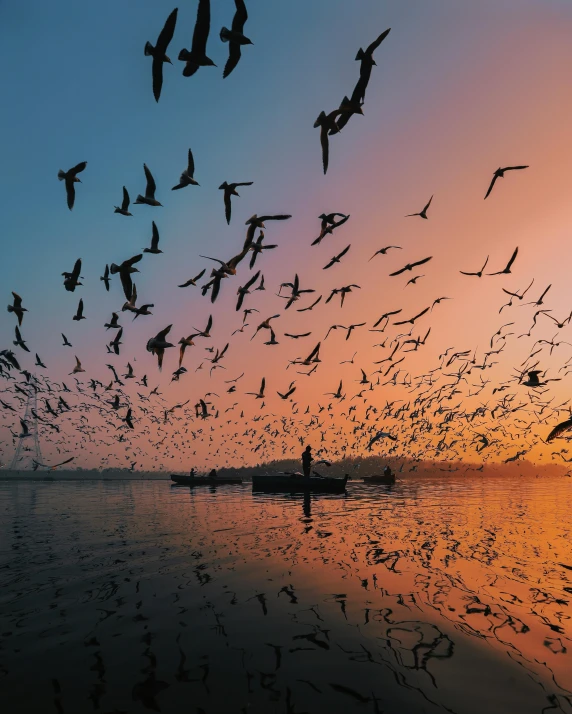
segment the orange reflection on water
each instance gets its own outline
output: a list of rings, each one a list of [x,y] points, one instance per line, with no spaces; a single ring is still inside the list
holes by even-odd
[[[175,488],[164,482],[0,484],[4,508],[0,555],[3,697],[7,704],[42,708],[59,696],[71,710],[80,711],[88,694],[104,710],[178,712],[189,698],[206,712],[304,712],[443,711],[538,712],[547,706],[571,713],[569,595],[572,591],[572,549],[567,516],[572,505],[570,479],[409,477],[388,488],[349,483],[347,496],[304,496],[252,494],[250,483],[216,490]],[[28,687],[30,668],[39,674],[36,688]],[[51,679],[58,679],[61,694],[54,694]]]

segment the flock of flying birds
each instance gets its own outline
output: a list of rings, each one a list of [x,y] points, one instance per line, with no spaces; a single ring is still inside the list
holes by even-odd
[[[385,312],[374,323],[333,324],[321,339],[314,340],[283,367],[310,378],[325,363],[333,374],[336,355],[326,342],[332,332],[341,331],[348,342],[355,331],[366,328],[383,339],[358,366],[355,357],[341,362],[356,370],[350,379],[335,377],[335,390],[325,394],[324,404],[309,404],[297,399],[297,378],[285,377],[285,385],[269,389],[264,376],[257,391],[240,390],[244,373],[217,383],[217,390],[260,403],[260,414],[246,417],[242,400],[222,409],[219,394],[210,386],[229,361],[233,341],[246,333],[269,349],[285,340],[296,344],[311,337],[313,332],[278,332],[278,319],[287,311],[305,313],[333,301],[341,311],[353,292],[362,288],[356,283],[333,287],[325,296],[295,277],[277,286],[276,293],[283,301],[283,311],[263,317],[264,301],[254,296],[267,289],[261,267],[278,245],[265,243],[266,233],[275,221],[288,221],[290,214],[253,215],[246,222],[246,232],[234,255],[225,260],[201,254],[209,264],[177,287],[194,288],[214,305],[234,280],[240,324],[225,345],[215,348],[209,341],[218,336],[212,314],[204,327],[186,330],[177,343],[170,324],[151,334],[145,348],[156,357],[159,372],[170,350],[178,345],[178,361],[170,380],[177,383],[187,374],[188,350],[208,352],[195,371],[203,370],[193,385],[197,398],[171,404],[145,374],[136,374],[131,361],[122,369],[115,358],[122,354],[123,322],[129,312],[134,320],[152,315],[153,302],[139,305],[135,278],[144,257],[162,253],[159,229],[153,220],[150,245],[137,255],[104,266],[101,289],[123,291],[123,304],[103,325],[113,337],[105,346],[109,361],[102,370],[86,369],[77,355],[71,363],[70,380],[57,382],[46,376],[47,367],[37,352],[30,367],[20,365],[32,352],[24,337],[27,298],[13,291],[8,310],[16,319],[13,346],[0,351],[0,376],[5,381],[0,406],[11,437],[3,443],[6,459],[18,439],[32,435],[28,423],[21,417],[31,391],[36,395],[38,407],[32,414],[43,441],[66,460],[37,466],[57,466],[75,460],[79,448],[89,456],[103,453],[98,467],[129,463],[131,469],[152,459],[159,469],[167,459],[187,459],[197,454],[197,443],[207,446],[213,465],[228,465],[251,452],[259,461],[289,456],[295,445],[319,441],[318,455],[331,461],[374,452],[374,446],[386,455],[403,457],[415,470],[415,463],[426,458],[454,462],[466,460],[514,462],[527,454],[538,442],[537,425],[546,425],[545,444],[565,435],[572,427],[569,401],[556,405],[547,385],[562,378],[548,376],[540,361],[564,342],[539,338],[511,379],[499,383],[485,378],[513,334],[507,321],[491,337],[489,351],[448,347],[434,368],[416,376],[407,371],[408,355],[425,347],[432,327],[417,329],[447,297],[439,297],[410,316],[398,309]],[[323,171],[329,170],[330,137],[342,133],[354,113],[361,116],[377,50],[390,33],[388,28],[354,58],[359,62],[359,77],[350,96],[344,96],[337,109],[319,114],[314,127],[319,128]],[[177,58],[184,63],[183,76],[190,77],[202,67],[216,66],[206,53],[210,29],[210,0],[200,0],[190,49],[181,49]],[[157,103],[162,93],[165,64],[171,64],[167,52],[177,26],[177,8],[168,17],[154,45],[147,41],[143,54],[152,57],[152,90]],[[248,14],[243,0],[235,0],[236,10],[230,29],[222,27],[219,38],[230,48],[222,77],[228,77],[238,66],[243,46],[254,44],[243,33]],[[329,244],[351,217],[341,212],[322,213],[313,247]],[[553,321],[559,330],[570,324],[572,313],[560,321],[543,305],[550,286],[532,304],[535,310],[528,334],[517,336],[530,338],[538,323]],[[88,164],[86,160],[59,174],[70,211],[76,202],[76,187]],[[430,270],[433,256],[423,256],[388,274],[390,278],[409,277],[405,288],[424,277],[417,269]],[[226,222],[230,225],[237,188],[251,186],[253,181],[224,182],[220,185]],[[160,207],[152,171],[144,163],[145,189],[133,204]],[[516,247],[504,268],[486,273],[489,256],[477,271],[458,271],[471,278],[511,275],[519,253]],[[186,165],[172,191],[196,188],[194,157],[189,148]],[[77,258],[70,272],[62,272],[64,290],[73,293],[82,286],[82,260]],[[498,167],[483,198],[499,193],[498,179],[528,169],[528,165]],[[501,290],[510,297],[499,313],[522,302],[533,283],[518,291]],[[129,191],[123,186],[121,204],[113,209],[122,217],[132,217]],[[344,260],[352,247],[349,243],[322,267],[328,271]],[[389,245],[377,249],[369,260],[378,260],[403,246]],[[433,195],[420,211],[405,216],[429,220]],[[467,398],[488,394],[488,400],[469,410]],[[85,321],[83,298],[79,299],[73,321]],[[397,386],[408,396],[404,399],[387,398]],[[552,457],[570,462],[564,449],[552,453]],[[375,348],[383,350],[383,358],[371,360]],[[74,347],[62,332],[62,346]],[[571,357],[561,369],[572,371]],[[282,403],[283,415],[274,413]]]

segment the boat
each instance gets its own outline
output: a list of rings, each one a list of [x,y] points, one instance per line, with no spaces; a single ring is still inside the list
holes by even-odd
[[[209,475],[203,476],[195,476],[171,474],[171,479],[176,485],[193,486],[206,485],[213,486],[235,484],[241,484],[243,478],[231,476],[219,476],[213,477]]]
[[[348,479],[347,475],[343,478],[322,477],[314,473],[309,477],[305,477],[301,472],[279,472],[276,473],[252,477],[252,481],[253,491],[294,493],[299,492],[344,493]]]
[[[394,473],[387,475],[381,474],[363,477],[363,481],[367,484],[386,485],[393,485],[396,481],[396,477]]]

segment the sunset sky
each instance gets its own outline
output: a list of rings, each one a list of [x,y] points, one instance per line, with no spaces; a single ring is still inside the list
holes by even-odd
[[[360,367],[371,376],[390,349],[372,346],[401,332],[391,326],[385,335],[367,331],[383,312],[402,308],[402,319],[415,315],[439,297],[449,297],[414,325],[413,338],[432,330],[426,344],[400,365],[412,378],[440,365],[438,357],[448,348],[476,351],[479,362],[501,324],[515,322],[504,332],[514,332],[494,368],[470,376],[492,380],[475,403],[497,403],[491,390],[516,374],[540,338],[568,342],[534,357],[555,381],[544,396],[558,404],[569,400],[572,376],[557,372],[572,355],[572,327],[559,328],[543,315],[531,337],[525,337],[537,307],[529,306],[551,284],[543,306],[561,321],[570,313],[570,231],[572,92],[570,84],[572,5],[565,0],[399,0],[293,0],[287,3],[247,0],[249,18],[244,31],[252,40],[230,78],[221,79],[228,48],[217,36],[222,25],[230,26],[234,12],[233,0],[213,0],[208,52],[218,67],[203,67],[193,78],[182,77],[178,51],[191,45],[197,0],[182,1],[159,104],[151,91],[151,59],[142,53],[146,40],[154,42],[174,4],[160,0],[84,3],[4,0],[0,5],[0,59],[5,70],[0,128],[3,136],[1,177],[3,256],[0,266],[4,305],[0,313],[1,349],[13,348],[24,368],[32,370],[34,352],[39,352],[51,379],[74,383],[69,375],[78,355],[86,371],[82,378],[109,382],[108,357],[121,373],[129,360],[139,378],[147,373],[150,388],[159,385],[167,406],[216,391],[221,413],[236,401],[245,412],[241,432],[261,407],[244,392],[257,392],[262,376],[267,382],[266,414],[290,415],[293,408],[275,395],[296,378],[298,411],[326,404],[342,378],[348,401],[336,408],[333,424],[344,427],[350,397],[359,391]],[[240,251],[246,234],[245,221],[253,214],[290,213],[290,221],[267,223],[265,243],[279,245],[257,259],[268,289],[246,297],[244,308],[257,308],[243,334],[230,335],[242,324],[242,313],[235,311],[236,291],[251,275],[246,259],[224,284],[215,305],[196,288],[179,289],[177,285],[214,265],[200,254],[227,260]],[[141,304],[154,303],[153,315],[132,321],[129,313],[120,314],[124,343],[120,357],[106,355],[105,344],[114,336],[102,326],[125,302],[117,277],[107,294],[99,278],[107,263],[119,263],[149,246],[153,219],[160,230],[162,255],[145,255],[134,278]],[[335,109],[360,76],[355,55],[389,27],[392,32],[377,50],[362,116],[354,116],[340,134],[330,138],[330,171],[323,175],[316,116]],[[178,360],[178,348],[167,350],[162,374],[144,344],[170,323],[172,343],[202,327],[213,313],[212,340],[197,340],[184,357],[188,373],[170,385]],[[145,189],[144,161],[154,174],[161,208],[131,205],[132,219],[113,214],[125,184],[133,201]],[[71,213],[56,172],[87,160]],[[32,355],[12,346],[16,318],[5,310],[14,289],[28,308],[21,331]],[[302,286],[316,290],[284,313],[284,301],[274,295],[281,283],[292,281],[297,272]],[[286,367],[288,360],[305,356],[322,340],[321,366],[309,379]],[[316,247],[309,246],[319,233],[320,213],[350,213],[350,220]],[[234,199],[231,225],[225,222],[221,182],[254,181]],[[171,192],[186,164],[187,148],[193,150],[199,186]],[[84,285],[73,293],[65,292],[61,272],[71,270],[77,257],[83,260]],[[510,275],[478,278],[462,276],[459,271],[477,271],[490,255],[486,272],[502,271],[516,246],[520,250]],[[4,464],[11,459],[15,415],[4,413],[0,428]],[[264,346],[268,332],[249,341],[259,321],[282,312],[274,323],[279,346]],[[209,378],[206,346],[221,348],[231,341],[224,367]],[[368,402],[381,408],[389,400],[408,397],[400,387],[376,387]],[[482,201],[495,169],[516,164],[530,165],[499,180],[488,200]],[[323,304],[331,289],[353,283],[360,285],[340,308],[338,298]],[[323,339],[330,325],[367,322],[346,341],[340,330]],[[521,291],[535,278],[527,297],[498,313],[509,297],[501,290]],[[431,256],[433,260],[410,274],[387,277],[406,263]],[[321,269],[349,243],[352,247],[338,266]],[[244,373],[235,394],[226,394],[224,382]],[[86,321],[72,322],[80,296],[84,300]],[[404,215],[420,211],[433,194],[428,220]],[[139,441],[142,465],[150,466],[152,449]],[[528,457],[546,461],[553,449],[536,448]],[[403,247],[367,261],[376,250],[389,244]],[[205,441],[197,445],[197,458],[205,459],[213,447]],[[296,313],[321,294],[325,298],[312,312]],[[312,336],[293,341],[282,334],[309,332]],[[97,466],[100,449],[80,464]],[[526,390],[513,382],[509,392],[519,391],[526,402]],[[424,275],[417,284],[404,287],[410,276]],[[74,346],[62,347],[62,331]],[[532,433],[546,437],[546,425]]]

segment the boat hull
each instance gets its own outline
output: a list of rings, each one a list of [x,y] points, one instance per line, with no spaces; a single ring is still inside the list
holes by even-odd
[[[281,493],[298,493],[305,492],[328,493],[344,493],[346,488],[347,480],[347,476],[342,479],[318,477],[314,477],[306,478],[302,476],[294,475],[274,475],[270,476],[253,476],[252,481],[253,491]]]
[[[395,474],[391,476],[377,476],[363,477],[363,481],[368,484],[383,485],[391,485],[395,484],[396,480]]]
[[[219,477],[215,478],[203,477],[193,477],[185,475],[175,475],[171,475],[171,479],[176,485],[195,486],[205,485],[212,486],[235,484],[241,484],[243,480],[239,477]]]

